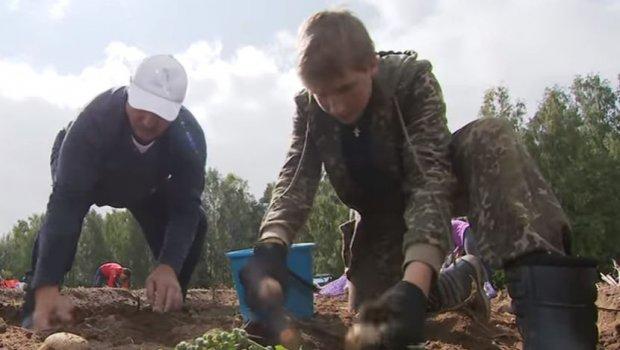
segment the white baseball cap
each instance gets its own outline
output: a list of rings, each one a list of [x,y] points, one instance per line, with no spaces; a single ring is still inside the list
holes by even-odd
[[[128,88],[128,102],[131,107],[148,111],[156,114],[160,117],[170,122],[176,119],[186,94],[188,81],[186,72],[183,67],[175,58],[170,55],[154,55],[143,60],[132,77],[131,82]]]

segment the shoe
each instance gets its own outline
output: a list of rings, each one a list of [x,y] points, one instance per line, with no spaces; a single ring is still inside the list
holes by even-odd
[[[456,260],[454,264],[447,268],[442,270],[437,280],[436,286],[429,296],[429,311],[434,312],[440,312],[452,310],[462,310],[478,321],[484,322],[488,321],[490,314],[490,307],[488,299],[483,286],[487,278],[483,265],[480,259],[472,255],[466,255]]]

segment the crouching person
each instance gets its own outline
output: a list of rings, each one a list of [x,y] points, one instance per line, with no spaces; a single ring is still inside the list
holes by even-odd
[[[53,186],[44,223],[37,237],[33,251],[31,278],[29,282],[23,309],[23,326],[41,330],[53,327],[52,320],[68,321],[71,317],[71,304],[59,292],[65,273],[72,267],[83,219],[92,204],[107,205],[117,208],[128,208],[139,224],[157,263],[145,282],[148,297],[155,311],[163,312],[180,310],[193,271],[200,256],[207,229],[206,216],[201,207],[201,195],[203,190],[206,158],[206,145],[202,129],[191,113],[182,106],[187,87],[187,76],[181,64],[171,56],[161,55],[147,58],[138,66],[129,86],[107,90],[90,102],[69,127],[59,133],[53,145],[51,160]]]
[[[375,52],[373,44],[362,22],[347,11],[323,11],[312,16],[300,27],[298,72],[305,87],[295,98],[296,112],[290,149],[274,190],[272,200],[263,222],[252,260],[241,273],[249,306],[266,319],[276,320],[281,305],[288,281],[285,264],[289,246],[306,220],[324,167],[331,183],[342,202],[359,213],[360,217],[345,234],[344,245],[353,308],[360,309],[360,321],[380,331],[372,343],[362,344],[364,349],[404,349],[425,340],[423,329],[425,317],[429,312],[464,307],[475,309],[482,317],[489,311],[483,289],[483,266],[475,257],[459,260],[452,268],[439,272],[447,251],[451,217],[465,215],[469,218],[481,257],[496,269],[505,269],[525,349],[594,349],[597,343],[595,269],[594,262],[568,255],[565,244],[570,233],[567,219],[556,198],[507,122],[497,119],[477,120],[451,134],[447,127],[442,91],[428,61],[418,59],[415,52]],[[282,322],[271,322],[276,328]]]

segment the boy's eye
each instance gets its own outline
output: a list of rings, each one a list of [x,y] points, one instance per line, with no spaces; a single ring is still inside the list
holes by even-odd
[[[352,83],[345,84],[339,87],[336,91],[336,92],[342,94],[340,93],[345,93],[351,90],[355,87],[355,82],[350,82]]]

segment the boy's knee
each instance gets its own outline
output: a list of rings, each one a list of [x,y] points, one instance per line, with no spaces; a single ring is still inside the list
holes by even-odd
[[[481,118],[471,123],[471,132],[475,133],[480,137],[490,137],[497,138],[501,136],[506,136],[513,137],[515,136],[513,128],[511,123],[507,120],[499,118]]]

